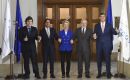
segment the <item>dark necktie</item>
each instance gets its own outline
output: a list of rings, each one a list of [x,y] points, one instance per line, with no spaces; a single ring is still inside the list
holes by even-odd
[[[83,28],[82,31],[83,34],[85,34],[85,28]]]
[[[83,32],[85,35],[85,28],[83,28]]]
[[[28,28],[28,32],[30,36],[31,33],[31,28]]]

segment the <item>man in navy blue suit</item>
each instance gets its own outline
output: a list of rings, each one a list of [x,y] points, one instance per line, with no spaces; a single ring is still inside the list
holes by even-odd
[[[116,35],[117,33],[117,31],[113,28],[112,24],[106,23],[105,20],[106,22],[105,14],[103,13],[101,13],[99,17],[100,21],[98,24],[97,23],[94,30],[94,34],[93,36],[95,40],[96,38],[96,46],[97,60],[98,73],[97,78],[101,78],[101,74],[102,62],[103,55],[104,55],[106,63],[107,78],[109,78],[107,79],[111,78],[111,53],[113,46],[113,35]]]

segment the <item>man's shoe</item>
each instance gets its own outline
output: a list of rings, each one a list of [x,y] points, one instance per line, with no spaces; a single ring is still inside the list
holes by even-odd
[[[82,75],[78,75],[77,78],[82,78]]]
[[[51,77],[49,78],[55,78],[55,75],[53,74],[49,76]]]
[[[101,75],[97,75],[96,78],[101,78]]]
[[[111,75],[110,75],[106,77],[108,78],[106,79],[111,79]]]
[[[85,75],[86,78],[91,78],[90,75]]]
[[[65,77],[70,78],[70,75],[68,74],[65,75],[67,76]]]
[[[43,79],[46,79],[47,77],[47,75],[45,75],[44,74]]]
[[[38,79],[41,79],[40,75],[36,75],[34,76]]]
[[[30,78],[29,75],[23,75],[23,79],[29,79]]]
[[[62,78],[65,78],[65,75],[63,73]]]

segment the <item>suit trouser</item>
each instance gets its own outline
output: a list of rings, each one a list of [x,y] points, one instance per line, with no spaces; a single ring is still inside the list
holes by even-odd
[[[39,71],[37,61],[37,54],[35,53],[23,53],[24,65],[25,75],[29,76],[30,74],[29,62],[31,58],[31,60],[33,69],[33,71],[35,75],[39,75]]]
[[[47,65],[49,60],[50,64],[50,74],[54,74],[54,62],[55,58],[54,60],[55,55],[54,54],[54,50],[53,50],[49,48],[48,48],[44,51],[43,58],[43,71],[44,75],[47,75]]]
[[[65,75],[65,58],[67,63],[66,68],[66,74],[68,75],[70,71],[71,59],[71,52],[73,51],[60,51],[61,55],[61,65],[62,75]]]
[[[106,47],[106,50],[103,46],[103,45],[97,48],[97,63],[98,71],[98,75],[101,75],[102,67],[102,58],[105,57],[106,66],[107,76],[110,76],[111,70],[110,72],[111,66],[111,51],[109,51]],[[103,55],[104,55],[104,56],[103,57]]]
[[[83,60],[85,63],[85,74],[88,75],[89,75],[90,71],[89,73],[90,67],[90,53],[86,51],[85,52],[81,51],[79,52],[78,53],[78,74],[81,75],[82,75],[83,69]]]

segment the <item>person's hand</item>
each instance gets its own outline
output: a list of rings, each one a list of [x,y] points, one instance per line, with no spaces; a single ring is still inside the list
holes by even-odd
[[[24,41],[28,41],[28,38],[26,34],[26,38],[25,36]]]
[[[97,39],[97,36],[95,32],[93,35],[94,40],[95,39]]]
[[[40,42],[42,38],[40,37],[42,36],[38,36],[38,42]]]
[[[72,40],[70,40],[70,43],[73,44],[75,42]]]
[[[118,34],[119,33],[119,29],[115,28],[115,30]]]
[[[58,41],[60,44],[62,40],[59,38]]]

